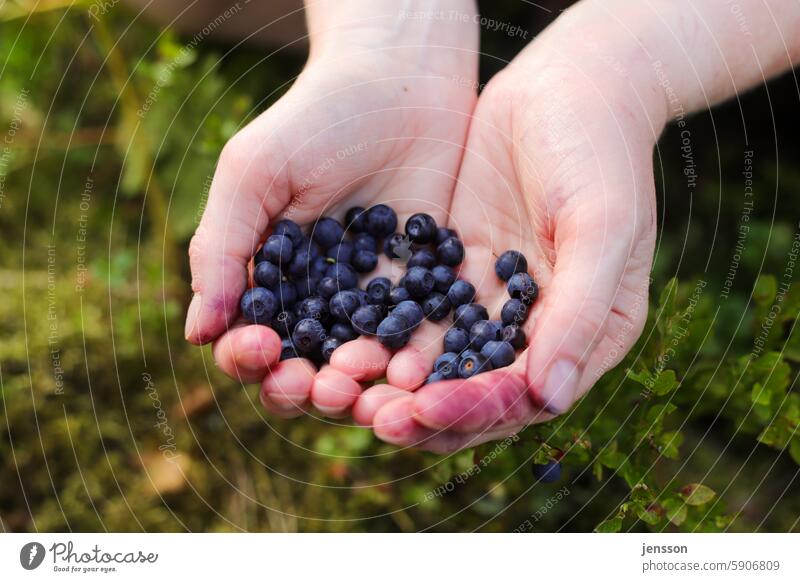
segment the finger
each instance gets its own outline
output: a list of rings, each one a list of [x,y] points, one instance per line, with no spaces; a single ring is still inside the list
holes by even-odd
[[[396,387],[411,391],[415,390],[421,386],[432,371],[434,362],[438,356],[442,354],[442,338],[445,327],[426,320],[413,335],[408,344],[394,355],[388,365],[386,372],[388,382]]]
[[[227,375],[244,383],[260,383],[266,374],[269,367],[278,361],[281,350],[281,340],[277,333],[269,327],[258,325],[240,325],[231,329],[214,342],[212,349],[213,356],[218,365]]]
[[[400,397],[409,395],[407,391],[388,384],[376,384],[366,390],[360,395],[355,404],[352,411],[352,415],[355,422],[363,426],[371,427],[373,425],[374,417],[378,410],[383,407],[387,403]]]
[[[301,414],[309,400],[312,384],[317,371],[313,363],[308,360],[299,358],[294,358],[280,362],[269,370],[267,375],[262,382],[261,392],[262,402],[266,399],[270,403],[276,407],[288,413]]]
[[[325,366],[314,377],[311,389],[311,402],[323,415],[331,417],[338,417],[346,413],[354,404],[363,390],[360,384],[350,376],[330,366]]]
[[[384,377],[389,362],[392,356],[390,351],[373,338],[361,337],[342,345],[333,352],[330,363],[331,367],[349,376],[356,381],[370,381]]]
[[[388,443],[400,446],[419,446],[438,432],[423,426],[414,419],[412,395],[408,394],[404,397],[399,397],[382,406],[376,413],[373,420],[373,430],[378,438]]]
[[[524,428],[524,424],[523,426],[508,427],[494,431],[475,433],[458,433],[450,431],[444,431],[431,437],[419,446],[421,449],[440,454],[450,454],[468,448],[474,447],[484,443],[509,437],[515,434]]]
[[[299,407],[294,405],[288,406],[279,404],[274,401],[262,391],[260,394],[260,400],[262,405],[269,414],[278,418],[285,419],[290,419],[299,417],[307,413],[310,408],[310,404],[306,403]]]

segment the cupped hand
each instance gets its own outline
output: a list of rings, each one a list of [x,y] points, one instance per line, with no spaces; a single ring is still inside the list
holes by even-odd
[[[322,214],[342,219],[348,207],[387,203],[397,211],[401,222],[421,208],[445,222],[476,96],[477,57],[474,50],[446,51],[440,68],[430,50],[418,57],[414,48],[396,48],[352,50],[343,55],[316,58],[280,100],[238,133],[223,149],[212,184],[208,204],[189,250],[194,296],[188,310],[185,333],[188,340],[199,345],[213,341],[214,360],[225,373],[245,383],[262,382],[261,401],[270,412],[283,417],[295,416],[313,409],[331,417],[345,415],[362,390],[362,384],[382,375],[390,354],[374,340],[360,339],[337,351],[337,367],[327,366],[318,371],[308,359],[279,360],[281,342],[277,334],[267,326],[244,324],[239,317],[239,300],[247,284],[247,264],[272,223],[285,216],[303,225],[311,225]],[[390,267],[384,263],[368,279]]]

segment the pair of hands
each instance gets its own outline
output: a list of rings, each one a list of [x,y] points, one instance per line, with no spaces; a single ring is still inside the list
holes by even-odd
[[[335,418],[349,415],[387,442],[444,453],[511,435],[530,423],[548,420],[564,412],[627,353],[640,333],[646,317],[648,283],[655,238],[655,202],[651,153],[661,127],[644,116],[627,84],[600,69],[593,78],[571,57],[551,48],[572,32],[546,32],[493,79],[477,97],[477,23],[454,43],[423,48],[396,39],[377,47],[363,41],[368,32],[358,35],[359,43],[325,42],[323,50],[312,50],[309,63],[286,95],[228,142],[220,158],[203,219],[189,248],[194,296],[187,315],[186,338],[197,345],[213,341],[213,355],[222,371],[245,383],[261,383],[261,402],[272,415],[285,418],[309,413]],[[495,257],[509,248],[523,251],[542,293],[525,326],[529,344],[511,367],[460,380],[421,386],[442,349],[442,337],[449,321],[424,323],[407,346],[393,355],[372,338],[360,338],[337,349],[330,364],[318,370],[304,358],[278,362],[282,342],[271,328],[239,322],[238,303],[247,281],[247,264],[271,224],[284,216],[309,226],[322,214],[342,218],[348,207],[383,203],[393,206],[402,225],[414,212],[428,212],[442,225],[458,230],[467,251],[460,275],[477,286],[478,300],[495,316],[508,295],[494,273]],[[384,376],[389,383],[363,387]]]

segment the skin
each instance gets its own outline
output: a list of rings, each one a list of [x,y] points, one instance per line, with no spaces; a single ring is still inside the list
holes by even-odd
[[[474,78],[474,63],[446,49],[444,76],[426,87],[386,80],[393,58],[370,70],[383,51],[373,51],[356,69],[362,80],[379,73],[381,90],[359,92],[358,100],[337,101],[337,88],[359,82],[339,67],[334,76],[327,72],[333,63],[318,56],[350,50],[334,35],[324,36],[317,51],[312,33],[310,67],[284,99],[247,129],[222,156],[210,203],[192,248],[193,288],[204,300],[194,300],[187,323],[187,337],[198,344],[216,338],[214,354],[223,370],[241,374],[243,353],[249,353],[247,380],[264,377],[262,394],[269,411],[282,391],[285,369],[305,366],[305,382],[293,380],[294,414],[304,414],[311,405],[330,417],[349,413],[385,441],[445,453],[513,434],[525,426],[563,413],[630,350],[644,326],[656,228],[652,150],[663,128],[674,116],[714,104],[795,65],[800,58],[800,5],[792,0],[739,2],[746,28],[720,2],[600,2],[584,0],[560,17],[485,88],[476,104],[470,84],[452,80]],[[380,113],[381,124],[348,123],[311,148],[315,160],[344,143],[358,143],[360,132],[390,136],[416,131],[414,145],[378,147],[334,167],[321,186],[310,188],[295,219],[308,222],[322,212],[340,217],[348,206],[390,201],[404,220],[411,211],[425,211],[460,233],[467,249],[461,275],[478,287],[478,298],[495,318],[508,295],[492,269],[497,255],[510,248],[524,252],[542,293],[525,326],[530,345],[512,366],[463,381],[455,380],[420,387],[441,347],[445,324],[424,323],[409,345],[392,356],[372,340],[360,339],[338,349],[330,365],[316,373],[299,360],[276,364],[270,329],[245,326],[226,332],[244,283],[244,265],[272,218],[285,211],[301,177],[313,164],[305,147],[296,163],[292,146],[336,120],[390,106],[403,107],[413,98],[433,101],[414,104],[414,113]],[[375,35],[397,48],[400,36],[419,32],[431,23],[422,20],[391,34],[360,30],[359,44]],[[435,22],[438,35],[461,40],[468,25],[448,37],[449,23]],[[325,10],[309,17],[311,31],[325,29]],[[385,375],[390,383],[361,391],[362,382]],[[273,141],[287,119],[292,139]],[[262,361],[240,346],[264,345]],[[438,63],[438,48],[430,47],[425,63]],[[697,46],[713,47],[689,57],[686,50]],[[424,192],[424,200],[409,200],[408,192]],[[349,21],[340,10],[334,28]],[[290,166],[284,173],[275,169],[277,161]]]

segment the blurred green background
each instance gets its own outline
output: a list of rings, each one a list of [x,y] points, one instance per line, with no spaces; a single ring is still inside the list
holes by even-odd
[[[189,48],[187,39],[138,18],[115,1],[99,19],[90,16],[88,1],[0,1],[0,285],[4,291],[0,309],[0,531],[513,531],[799,531],[800,400],[796,383],[799,364],[797,258],[800,205],[797,84],[791,74],[713,111],[688,119],[697,187],[687,187],[680,131],[670,127],[656,152],[661,230],[653,275],[651,321],[635,350],[566,417],[524,431],[519,439],[445,457],[390,447],[372,439],[369,431],[312,419],[283,422],[267,418],[258,402],[258,387],[237,385],[216,370],[208,348],[194,348],[183,341],[183,314],[188,298],[187,244],[201,214],[218,152],[229,137],[282,94],[303,65],[302,55],[221,44],[211,38]],[[485,14],[537,31],[556,16],[524,2],[509,1],[481,5]],[[483,30],[482,78],[488,78],[527,41]],[[544,486],[531,477],[530,463],[561,458],[565,471],[560,483]],[[745,179],[752,165],[753,211],[746,210]]]

